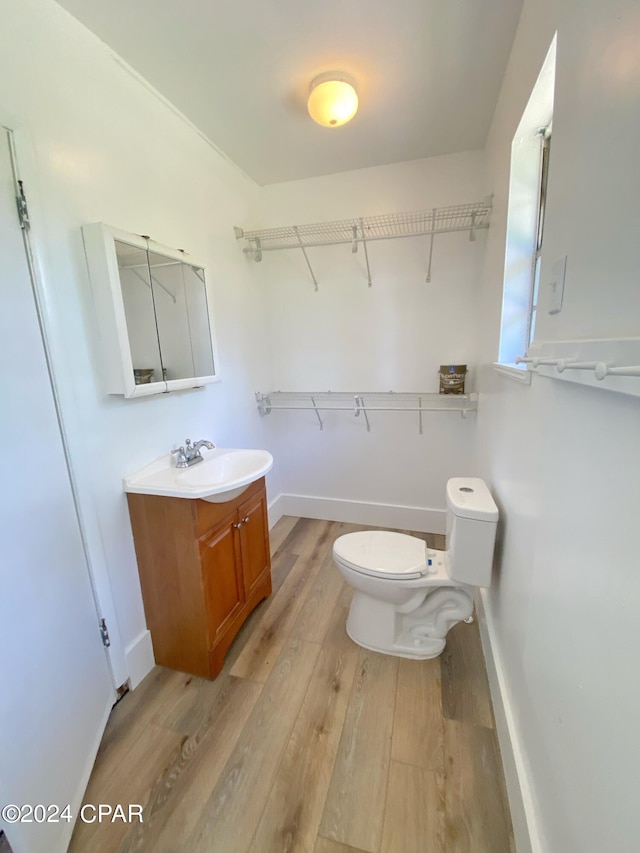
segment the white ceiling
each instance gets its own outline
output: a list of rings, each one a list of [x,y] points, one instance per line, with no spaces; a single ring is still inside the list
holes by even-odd
[[[119,54],[192,121],[210,139],[260,185],[372,166],[482,148],[489,128],[523,0],[243,0],[61,0],[57,1]],[[305,112],[309,83],[319,73],[335,69],[349,72],[357,81],[361,108],[351,124],[330,130],[316,125]]]

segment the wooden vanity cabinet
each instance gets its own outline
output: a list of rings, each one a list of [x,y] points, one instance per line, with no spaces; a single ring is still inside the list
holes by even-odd
[[[213,679],[222,668],[227,650],[246,618],[259,602],[271,594],[271,576],[265,479],[253,483],[236,499],[223,503],[131,493],[127,495],[147,621],[152,638],[156,662],[161,665]]]

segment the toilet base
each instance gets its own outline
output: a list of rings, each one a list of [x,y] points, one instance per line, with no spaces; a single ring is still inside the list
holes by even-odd
[[[447,633],[453,625],[470,617],[473,610],[473,599],[467,591],[458,587],[448,588],[439,588],[426,592],[422,604],[406,614],[397,605],[374,598],[358,590],[354,591],[346,626],[348,636],[357,644],[372,651],[406,658],[423,660],[438,657],[445,648]]]
[[[431,659],[439,656],[445,648],[446,640],[442,639],[434,642],[433,648],[429,649],[423,647],[416,649],[412,647],[395,644],[390,648],[384,648],[371,645],[352,635],[347,623],[347,634],[353,642],[362,647],[378,653],[410,659],[422,660]]]

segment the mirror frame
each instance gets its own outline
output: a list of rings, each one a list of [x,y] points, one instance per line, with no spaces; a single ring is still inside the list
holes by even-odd
[[[132,398],[198,387],[221,381],[217,372],[218,358],[212,312],[212,302],[205,265],[186,253],[160,244],[150,239],[114,228],[103,223],[93,223],[82,226],[82,231],[97,322],[99,327],[107,393]],[[115,245],[116,240],[146,251],[151,251],[203,270],[210,338],[214,370],[213,375],[164,380],[138,385],[134,381],[133,365],[118,263]],[[160,356],[162,348],[159,341]]]

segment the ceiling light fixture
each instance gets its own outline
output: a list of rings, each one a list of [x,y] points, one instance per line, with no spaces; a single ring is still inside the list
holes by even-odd
[[[311,117],[320,125],[331,128],[343,125],[350,121],[356,113],[358,108],[358,98],[352,78],[342,72],[334,71],[321,74],[311,82],[308,103],[308,110]]]

